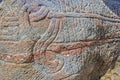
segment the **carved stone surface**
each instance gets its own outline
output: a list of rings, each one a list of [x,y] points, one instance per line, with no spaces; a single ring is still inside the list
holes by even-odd
[[[100,79],[102,80],[119,80],[120,78],[120,62],[117,62],[114,68],[113,69],[109,69],[105,75]]]
[[[120,5],[119,7],[120,1],[118,0],[0,0],[0,80],[99,80],[107,71],[109,69],[113,68],[118,57],[120,53]]]

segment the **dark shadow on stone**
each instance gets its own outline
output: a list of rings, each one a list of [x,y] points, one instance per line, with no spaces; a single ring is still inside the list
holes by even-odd
[[[107,7],[111,10],[113,11],[111,12],[113,12],[118,16],[120,17],[120,0],[103,0],[103,1]]]
[[[0,0],[0,4],[2,1],[3,0]]]

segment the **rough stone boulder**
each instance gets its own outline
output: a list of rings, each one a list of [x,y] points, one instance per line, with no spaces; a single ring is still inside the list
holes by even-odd
[[[0,80],[99,80],[108,70],[113,68],[119,56],[120,52],[120,0],[0,0]]]

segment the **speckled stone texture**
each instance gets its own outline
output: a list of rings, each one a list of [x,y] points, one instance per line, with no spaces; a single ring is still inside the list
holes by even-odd
[[[109,69],[105,75],[100,79],[102,80],[119,80],[120,78],[120,62],[117,62],[114,68],[113,69]]]
[[[108,78],[107,74],[110,75],[114,75],[111,69],[119,71],[120,68],[118,67],[114,69],[115,64],[119,64],[120,62],[118,58],[120,54],[120,0],[0,0],[0,80],[99,80],[100,78],[103,80],[108,79],[117,80],[111,76]],[[115,75],[120,76],[116,71]],[[105,75],[104,77],[101,76]],[[105,74],[108,71],[106,75]]]

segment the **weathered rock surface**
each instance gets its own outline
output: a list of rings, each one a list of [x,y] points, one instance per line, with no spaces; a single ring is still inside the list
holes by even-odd
[[[120,54],[120,5],[119,7],[120,1],[118,0],[61,0],[0,0],[0,80],[99,80],[108,70],[113,68],[117,59]]]
[[[102,80],[119,80],[120,78],[120,62],[117,62],[114,68],[113,69],[109,69],[105,75],[100,79]]]

